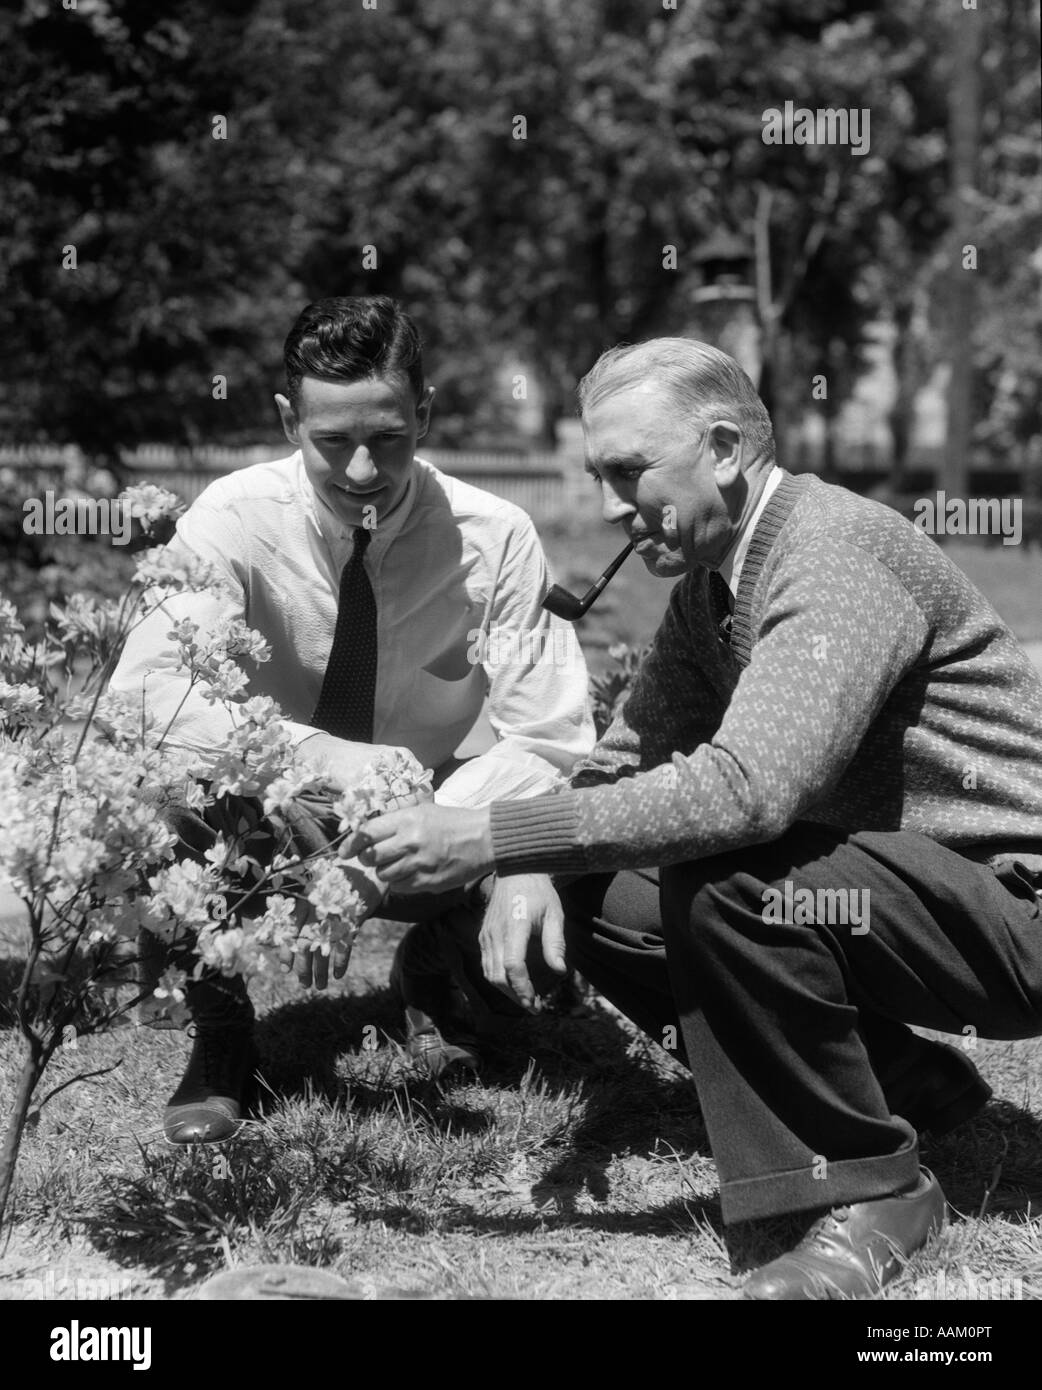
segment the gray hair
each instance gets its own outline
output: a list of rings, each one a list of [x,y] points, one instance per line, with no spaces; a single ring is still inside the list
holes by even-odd
[[[578,385],[579,413],[583,413],[599,399],[649,381],[666,390],[679,410],[679,425],[694,430],[719,416],[734,418],[755,457],[774,460],[774,437],[770,417],[750,378],[733,358],[709,344],[691,339],[674,337],[652,339],[642,343],[615,347],[604,353]]]

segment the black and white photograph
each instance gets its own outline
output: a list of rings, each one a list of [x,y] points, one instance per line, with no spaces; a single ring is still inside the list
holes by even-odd
[[[723,1324],[769,1366],[799,1370],[810,1344],[750,1303],[829,1302],[802,1326],[834,1365],[1012,1363],[1042,1292],[1042,145],[1038,0],[5,0],[0,23],[0,1302],[23,1305],[32,1365],[213,1374],[205,1337],[260,1368],[266,1319],[246,1308],[162,1314],[165,1303],[294,1303],[339,1302],[734,1303]]]

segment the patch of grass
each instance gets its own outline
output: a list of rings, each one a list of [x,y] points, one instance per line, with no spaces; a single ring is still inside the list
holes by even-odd
[[[396,1007],[384,982],[402,926],[372,922],[361,933],[351,973],[336,993],[306,996],[281,976],[255,990],[268,1110],[229,1145],[179,1149],[166,1145],[158,1125],[160,1106],[176,1084],[190,1044],[184,1035],[129,1028],[102,1038],[86,1038],[57,1068],[122,1064],[107,1078],[64,1091],[47,1106],[24,1146],[17,1192],[15,1236],[0,1269],[12,1297],[28,1273],[61,1267],[76,1254],[81,1268],[129,1273],[156,1296],[183,1297],[210,1274],[227,1267],[286,1261],[332,1269],[376,1296],[443,1298],[736,1298],[745,1268],[783,1248],[783,1233],[756,1227],[723,1228],[714,1171],[693,1088],[683,1071],[658,1049],[598,1006],[589,1018],[541,1017],[522,1021],[491,1044],[482,1078],[439,1085],[416,1075],[402,1052]],[[975,1122],[923,1150],[959,1214],[950,1230],[883,1295],[887,1298],[925,1297],[942,1269],[949,1280],[1015,1278],[1022,1298],[1042,1297],[1042,1238],[1030,1194],[1042,1195],[1042,1043],[978,1043],[978,1057],[999,1098]],[[15,1039],[0,1033],[0,1062],[9,1075]]]
[[[945,543],[945,551],[986,596],[1004,620],[1022,642],[1042,642],[1042,607],[1039,603],[1039,596],[1042,592],[1042,549],[991,544],[981,537],[975,540],[953,539]]]

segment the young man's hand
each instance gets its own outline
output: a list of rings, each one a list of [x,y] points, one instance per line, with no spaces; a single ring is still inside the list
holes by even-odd
[[[311,949],[307,943],[298,942],[297,948],[283,947],[280,952],[280,963],[288,970],[294,971],[301,986],[305,988],[327,989],[331,964],[334,979],[341,979],[346,972],[351,952],[351,941],[342,941],[334,943],[328,956]],[[362,865],[356,860],[339,861],[338,865],[345,873],[352,887],[362,898],[365,908],[363,920],[367,920],[382,903],[387,894],[387,887],[378,877],[373,869]]]
[[[324,732],[319,732],[303,740],[298,746],[297,751],[300,761],[315,769],[338,792],[348,791],[360,781],[368,768],[380,754],[393,754],[396,750],[391,746],[352,742]]]

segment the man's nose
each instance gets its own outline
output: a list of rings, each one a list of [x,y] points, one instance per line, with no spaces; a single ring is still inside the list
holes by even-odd
[[[371,454],[365,446],[360,446],[354,452],[346,470],[346,481],[353,486],[364,486],[372,483],[378,476]]]
[[[608,483],[602,480],[601,488],[602,494],[602,517],[609,524],[617,524],[635,513],[634,505],[621,499]]]

